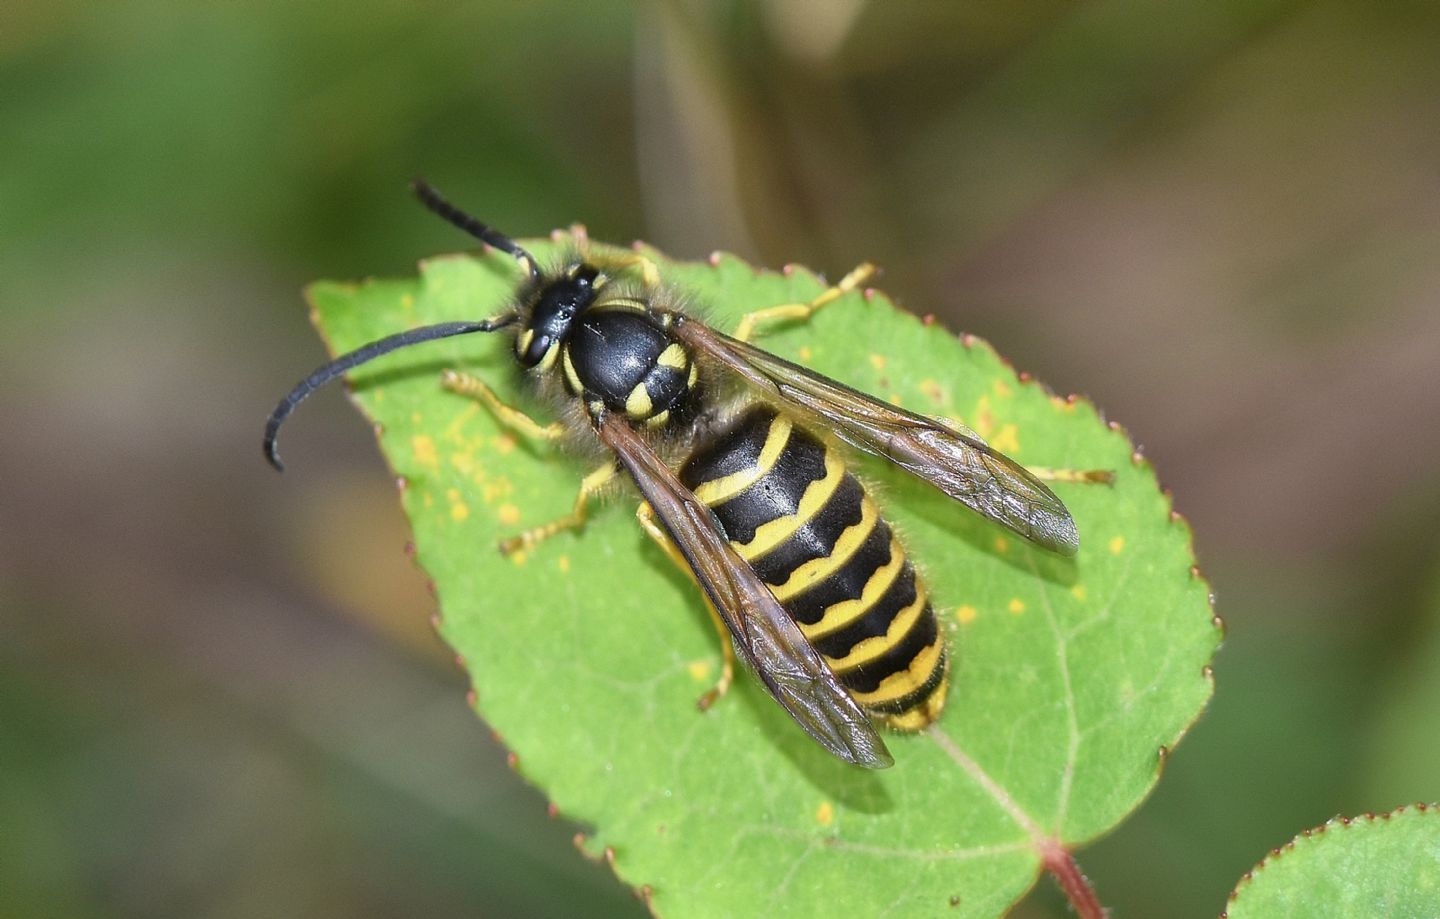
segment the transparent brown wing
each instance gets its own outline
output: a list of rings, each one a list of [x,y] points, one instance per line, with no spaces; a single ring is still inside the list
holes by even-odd
[[[889,767],[893,761],[870,718],[845,690],[778,601],[730,545],[709,508],[697,499],[622,418],[608,414],[597,425],[599,437],[614,453],[632,477],[668,535],[677,546],[732,635],[736,649],[772,695],[794,720],[831,753],[849,762],[871,768]]]
[[[701,322],[677,315],[674,331],[687,344],[736,371],[757,389],[813,416],[850,445],[888,460],[984,516],[1036,544],[1063,555],[1074,555],[1078,549],[1078,536],[1073,519],[1059,498],[1029,471],[988,446],[975,435],[958,432],[934,420],[887,403],[710,328]]]

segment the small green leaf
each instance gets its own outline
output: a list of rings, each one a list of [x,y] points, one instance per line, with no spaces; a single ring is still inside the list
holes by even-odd
[[[1082,535],[1079,556],[1066,560],[1033,548],[876,459],[855,458],[922,571],[953,650],[951,698],[934,732],[888,739],[897,765],[880,773],[848,766],[821,750],[744,674],[730,694],[704,715],[694,703],[719,672],[720,648],[697,591],[635,524],[632,498],[601,506],[582,533],[558,535],[526,557],[502,558],[496,539],[569,512],[580,477],[596,458],[578,459],[505,431],[484,406],[440,389],[439,372],[453,366],[484,377],[507,400],[546,422],[555,410],[529,394],[501,335],[476,335],[409,348],[353,373],[355,400],[379,428],[382,449],[401,478],[420,563],[434,580],[443,612],[442,634],[468,663],[480,712],[517,754],[519,771],[546,791],[561,812],[595,829],[586,844],[593,854],[612,848],[617,875],[653,895],[653,909],[666,916],[805,915],[841,906],[853,914],[992,916],[1003,913],[1036,881],[1045,847],[1078,845],[1108,831],[1138,805],[1157,780],[1163,758],[1201,711],[1213,689],[1208,666],[1221,637],[1204,582],[1194,570],[1189,532],[1124,434],[1083,400],[1058,398],[1018,375],[983,341],[953,334],[858,292],[760,340],[771,351],[916,411],[961,419],[1014,459],[1036,466],[1114,470],[1115,485],[1058,484]],[[337,353],[415,325],[489,316],[500,310],[518,278],[513,260],[494,254],[432,259],[418,280],[316,285],[310,290],[319,325]],[[825,286],[809,272],[759,272],[731,256],[680,264],[649,251],[668,282],[715,326],[728,330],[748,310],[811,299]],[[560,256],[562,243],[527,243],[542,261]]]
[[[1440,809],[1418,805],[1382,815],[1368,814],[1359,818],[1336,818],[1277,849],[1244,876],[1232,894],[1225,916],[1229,919],[1274,919],[1286,917],[1387,917],[1391,919],[1432,919],[1440,914]]]

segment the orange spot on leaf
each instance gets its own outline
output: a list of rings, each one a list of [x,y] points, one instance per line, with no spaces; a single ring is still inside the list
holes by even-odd
[[[990,442],[991,446],[999,452],[1010,454],[1019,451],[1020,447],[1018,439],[1018,427],[1014,424],[1005,424]]]
[[[438,468],[438,456],[433,439],[427,435],[414,435],[411,443],[414,456],[417,463],[431,469]]]
[[[815,818],[818,823],[823,826],[828,826],[833,823],[835,814],[833,805],[828,801],[822,801],[816,810],[815,814]]]

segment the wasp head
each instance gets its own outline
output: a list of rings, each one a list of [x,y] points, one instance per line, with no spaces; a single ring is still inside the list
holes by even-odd
[[[593,303],[603,280],[595,267],[585,262],[576,262],[555,277],[544,279],[529,299],[528,314],[516,339],[516,356],[524,367],[550,367],[560,343],[567,338],[577,317]]]

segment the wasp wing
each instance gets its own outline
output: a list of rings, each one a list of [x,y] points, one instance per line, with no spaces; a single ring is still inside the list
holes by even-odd
[[[989,447],[972,432],[964,434],[928,417],[901,409],[706,326],[703,322],[676,316],[675,333],[694,348],[734,370],[760,390],[821,420],[848,444],[888,460],[998,524],[1043,547],[1066,556],[1078,551],[1078,536],[1073,519],[1059,498],[1024,467]]]
[[[888,767],[894,763],[872,721],[845,690],[778,601],[746,562],[734,551],[709,508],[696,498],[622,418],[608,414],[596,426],[600,438],[614,453],[636,483],[669,537],[677,546],[733,637],[735,647],[780,706],[826,749],[846,761],[871,768]]]

